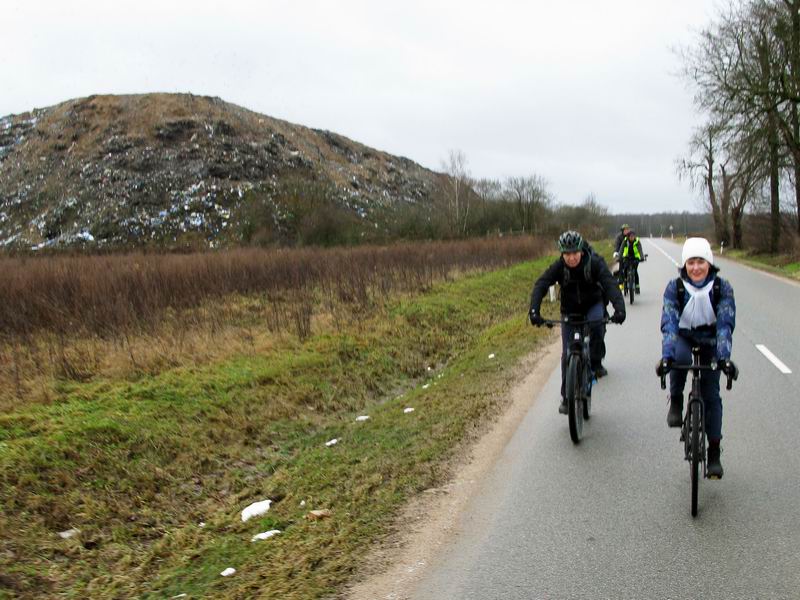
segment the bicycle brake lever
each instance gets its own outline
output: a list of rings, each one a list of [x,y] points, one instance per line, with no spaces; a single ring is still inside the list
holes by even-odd
[[[664,390],[666,389],[666,375],[661,375],[660,380],[661,378],[661,389]]]
[[[726,389],[729,390],[733,389],[732,388],[732,378],[729,374],[727,377]]]

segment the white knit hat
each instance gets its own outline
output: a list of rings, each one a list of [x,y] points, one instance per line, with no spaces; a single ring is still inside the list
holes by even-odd
[[[686,262],[691,258],[701,258],[713,265],[713,256],[710,244],[705,238],[693,237],[687,239],[683,245],[682,254],[682,265],[685,266]]]

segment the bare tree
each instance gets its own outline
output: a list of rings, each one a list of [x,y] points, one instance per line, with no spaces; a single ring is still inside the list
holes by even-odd
[[[775,0],[749,0],[738,7],[731,6],[721,14],[718,22],[701,33],[698,46],[684,54],[685,74],[696,87],[696,104],[710,115],[717,131],[706,130],[703,141],[693,138],[690,144],[690,154],[696,154],[698,146],[704,148],[702,168],[719,241],[729,241],[729,231],[727,222],[733,183],[727,162],[732,157],[726,153],[725,161],[719,162],[716,156],[720,151],[722,141],[749,138],[763,141],[766,175],[769,179],[771,224],[771,248],[777,252],[780,235],[780,191],[781,143],[790,146],[791,110],[786,111],[786,99],[781,97],[781,80],[786,71],[777,34],[781,4]],[[723,194],[717,198],[714,183],[719,176]],[[692,170],[697,164],[688,161],[681,166],[683,171]],[[715,173],[715,162],[719,163],[720,173]],[[747,169],[752,177],[758,171]],[[800,151],[797,164],[800,169]]]
[[[447,194],[449,211],[453,232],[462,235],[466,233],[470,207],[470,186],[471,180],[468,168],[466,155],[460,150],[450,150],[447,161],[443,162],[442,166],[443,170],[448,176],[449,189]]]
[[[535,174],[527,177],[508,177],[505,181],[505,188],[509,196],[516,205],[521,230],[533,233],[537,233],[537,226],[541,226],[541,218],[548,210],[552,202],[552,198],[548,189],[548,183],[545,178]]]

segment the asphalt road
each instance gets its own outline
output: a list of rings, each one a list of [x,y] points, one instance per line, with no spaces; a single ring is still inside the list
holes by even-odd
[[[799,286],[717,257],[717,264],[734,286],[737,304],[737,322],[732,353],[741,375],[732,392],[723,391],[723,480],[701,482],[698,517],[690,515],[689,471],[676,430],[666,428],[667,399],[653,370],[660,353],[659,322],[663,289],[677,269],[667,256],[679,261],[681,247],[666,240],[644,240],[648,261],[640,266],[642,289],[623,326],[610,326],[607,337],[609,377],[602,379],[593,392],[593,415],[584,439],[577,447],[570,441],[566,416],[557,414],[559,374],[556,369],[487,478],[478,487],[452,536],[415,586],[413,599],[496,599],[800,598],[800,403]],[[784,374],[755,347],[763,344],[793,372]]]

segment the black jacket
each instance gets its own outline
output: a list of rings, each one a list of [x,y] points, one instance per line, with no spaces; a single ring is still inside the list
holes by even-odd
[[[621,232],[620,232],[615,239],[614,244],[614,251],[618,253],[621,253],[621,247],[624,240],[627,236]]]
[[[610,300],[616,313],[625,315],[625,304],[617,282],[602,257],[583,251],[580,264],[574,268],[568,268],[561,257],[544,272],[535,283],[532,291],[530,309],[539,312],[542,300],[550,286],[559,283],[561,290],[561,314],[586,314],[591,306],[606,299]]]

